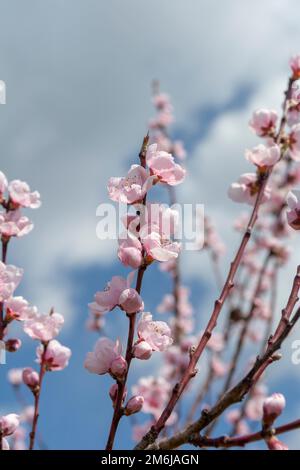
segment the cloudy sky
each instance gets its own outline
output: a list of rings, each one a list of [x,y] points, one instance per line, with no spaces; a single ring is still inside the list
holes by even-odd
[[[1,169],[10,178],[24,179],[41,192],[43,204],[41,209],[32,213],[36,228],[29,237],[13,245],[9,254],[10,261],[26,269],[20,292],[44,311],[53,305],[67,318],[63,339],[75,352],[68,371],[51,375],[42,405],[45,410],[41,422],[51,448],[95,448],[103,446],[108,415],[99,404],[105,400],[109,381],[90,376],[81,369],[84,356],[96,338],[83,330],[87,314],[86,304],[111,275],[119,272],[114,243],[100,242],[96,236],[96,209],[99,203],[107,202],[106,185],[109,176],[121,175],[135,159],[150,116],[153,112],[150,100],[150,83],[159,78],[162,88],[172,96],[176,114],[175,135],[184,139],[188,150],[188,177],[180,192],[181,201],[204,203],[206,212],[213,216],[229,248],[224,261],[224,272],[238,240],[232,231],[232,220],[239,210],[226,196],[228,185],[249,167],[243,156],[244,148],[256,142],[246,126],[252,110],[261,105],[279,110],[288,72],[288,58],[300,48],[299,7],[298,0],[228,0],[224,3],[217,0],[109,0],[26,0],[0,0],[0,79],[6,82],[8,104],[0,106]],[[183,269],[186,282],[194,289],[193,300],[205,317],[215,295],[213,280],[207,276],[207,259],[203,256],[186,255]],[[280,371],[270,375],[271,390],[286,379],[300,387],[300,369],[290,365],[289,344]],[[150,285],[155,275],[151,274],[145,286],[145,299],[150,310],[158,303],[167,281],[162,281],[161,288],[154,292]],[[293,259],[282,277],[280,300],[284,301],[297,260]],[[33,357],[32,344],[24,345],[24,363],[14,358],[11,365],[29,365]],[[16,406],[7,386],[3,385],[6,409]],[[70,433],[61,431],[53,410],[57,410]],[[124,437],[119,447],[132,445],[130,437]],[[1,391],[6,371],[1,367]],[[78,427],[75,437],[70,435],[75,423]],[[290,445],[296,446],[297,440],[289,436]],[[294,405],[291,416],[300,410]],[[116,333],[122,335],[122,322]],[[285,388],[292,402],[295,397]]]

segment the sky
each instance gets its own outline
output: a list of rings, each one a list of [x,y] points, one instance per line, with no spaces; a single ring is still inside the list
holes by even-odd
[[[89,374],[83,369],[84,356],[94,345],[97,336],[86,331],[87,305],[96,290],[101,290],[112,275],[124,272],[116,259],[116,242],[103,242],[96,238],[96,208],[100,203],[108,202],[106,186],[109,177],[123,174],[136,159],[141,141],[146,132],[149,118],[153,113],[150,96],[152,79],[159,79],[162,89],[171,95],[177,117],[172,135],[184,139],[188,152],[187,165],[188,175],[179,192],[181,202],[202,203],[215,221],[228,247],[222,268],[224,273],[239,239],[232,229],[232,222],[241,209],[226,197],[227,188],[241,173],[251,169],[243,157],[245,148],[257,142],[247,127],[252,110],[260,106],[279,109],[287,78],[289,57],[299,51],[300,38],[299,21],[300,8],[298,0],[267,0],[263,1],[173,0],[109,0],[29,0],[25,2],[0,0],[0,80],[5,80],[7,92],[6,105],[0,105],[0,168],[10,180],[17,178],[28,181],[32,188],[41,191],[42,208],[30,214],[36,229],[27,237],[11,244],[8,261],[25,268],[25,275],[18,292],[46,313],[52,305],[67,318],[61,340],[74,351],[69,369],[46,376],[46,387],[41,406],[40,428],[49,448],[96,449],[104,446],[111,409],[107,393],[110,379]],[[183,273],[186,284],[190,286],[199,324],[204,324],[217,291],[208,269],[208,260],[204,253],[198,256],[188,253],[183,256]],[[289,339],[281,365],[268,374],[268,384],[271,391],[285,391],[290,404],[284,419],[300,415],[300,407],[296,400],[296,392],[300,385],[300,368],[291,364]],[[9,367],[34,365],[34,346],[24,338],[22,353],[9,356],[9,365],[0,368],[1,411],[14,411],[17,405],[5,378]],[[153,268],[147,275],[143,293],[148,310],[154,311],[168,285],[168,279]],[[279,303],[284,304],[297,260],[292,259],[284,271],[280,282]],[[112,312],[112,323],[107,325],[107,334],[123,337],[124,323],[118,312]],[[122,423],[118,438],[118,448],[131,448],[133,444],[126,423]],[[292,448],[298,448],[299,432],[285,438]],[[149,367],[150,373],[155,367],[155,358],[152,364],[136,371],[131,383]]]

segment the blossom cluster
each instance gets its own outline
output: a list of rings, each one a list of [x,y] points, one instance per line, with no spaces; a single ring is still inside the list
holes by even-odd
[[[65,322],[62,315],[51,310],[49,314],[40,313],[37,307],[32,305],[23,297],[15,294],[24,274],[23,269],[7,263],[8,247],[13,237],[19,238],[28,234],[33,228],[33,224],[22,212],[26,208],[35,209],[41,206],[40,195],[37,191],[31,191],[28,184],[19,180],[8,182],[6,176],[0,171],[0,204],[3,210],[0,214],[0,231],[2,247],[2,261],[0,261],[0,339],[5,342],[6,352],[15,352],[21,349],[22,343],[21,338],[7,338],[9,330],[13,323],[20,323],[25,334],[30,338],[38,342],[36,349],[36,362],[40,368],[40,373],[29,367],[12,371],[9,375],[9,379],[14,385],[22,383],[30,389],[35,398],[40,394],[44,372],[62,370],[67,366],[71,353],[70,349],[62,345],[56,338]],[[36,427],[38,412],[37,407],[33,405],[30,419],[28,411],[18,415],[13,413],[0,417],[0,438],[1,448],[7,451],[10,447],[8,436],[14,449],[21,449],[26,448],[25,439],[25,431],[20,423],[26,422]],[[31,433],[35,433],[35,429]]]

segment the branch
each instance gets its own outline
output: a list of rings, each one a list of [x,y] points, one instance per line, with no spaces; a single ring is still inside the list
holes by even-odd
[[[202,436],[198,436],[193,438],[188,442],[197,447],[211,447],[218,448],[243,447],[248,444],[254,442],[273,436],[282,434],[300,428],[300,419],[294,421],[267,431],[261,430],[257,432],[241,436],[236,436],[230,437],[226,436],[222,436],[215,438],[209,438]]]
[[[232,383],[232,379],[236,370],[238,362],[243,346],[246,335],[256,307],[255,300],[259,296],[266,271],[270,260],[272,255],[268,252],[261,269],[258,277],[257,284],[252,297],[252,301],[250,309],[244,321],[243,327],[240,334],[238,342],[235,349],[231,363],[230,369],[221,395],[226,392]]]
[[[124,393],[125,389],[130,366],[133,357],[132,353],[135,331],[136,313],[128,315],[129,324],[126,352],[127,371],[123,381],[117,381],[118,387],[117,397],[107,442],[106,446],[106,450],[112,450],[116,433],[120,420],[124,413],[122,406]],[[146,167],[146,153],[149,140],[149,135],[147,134],[144,139],[139,155],[140,162],[141,166]],[[144,264],[139,267],[136,284],[136,291],[140,294],[141,292],[143,277],[147,266]],[[146,205],[146,195],[143,201],[143,205]]]
[[[252,231],[258,216],[258,212],[271,171],[263,174],[260,181],[260,185],[254,207],[240,245],[235,257],[231,264],[229,272],[220,296],[216,301],[211,317],[201,338],[195,351],[192,355],[188,366],[180,382],[175,385],[168,403],[157,422],[152,427],[150,430],[137,445],[135,449],[139,450],[144,449],[154,442],[164,427],[167,420],[168,419],[190,380],[198,373],[195,369],[197,363],[202,354],[204,349],[212,334],[213,329],[216,327],[218,318],[220,314],[225,301],[234,285],[234,278],[242,259],[244,252],[252,233]]]
[[[254,365],[248,374],[234,387],[223,395],[213,407],[209,410],[203,410],[200,418],[196,421],[188,426],[182,431],[169,439],[162,441],[157,445],[154,445],[154,448],[165,449],[172,449],[181,446],[182,444],[190,442],[191,437],[205,428],[217,418],[230,406],[243,400],[244,396],[248,393],[251,388],[259,379],[265,370],[270,364],[279,359],[278,355],[275,354],[280,348],[283,342],[295,325],[300,316],[300,307],[291,320],[286,319],[290,318],[295,305],[298,300],[298,292],[300,288],[300,266],[298,266],[296,275],[294,279],[293,286],[285,309],[276,331],[280,331],[270,338],[266,351],[261,357],[258,357]],[[285,325],[282,330],[281,325]]]
[[[43,344],[44,349],[41,357],[41,361],[39,375],[39,381],[37,389],[34,392],[34,414],[32,424],[32,428],[30,434],[30,439],[29,450],[33,450],[34,448],[36,434],[37,426],[39,415],[39,404],[42,385],[44,376],[46,371],[45,364],[45,357],[47,349],[47,344]]]

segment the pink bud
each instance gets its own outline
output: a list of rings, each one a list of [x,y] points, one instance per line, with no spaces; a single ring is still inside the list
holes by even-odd
[[[275,420],[282,412],[285,407],[286,401],[285,403],[285,399],[283,395],[279,393],[275,393],[270,396],[271,397],[266,398],[263,404],[263,423],[268,425],[272,425]]]
[[[4,416],[0,416],[0,433],[4,436],[8,436],[14,433],[19,425],[20,419],[19,415],[15,414],[12,413]]]
[[[293,77],[294,79],[298,79],[300,76],[300,56],[298,55],[291,57],[290,62],[290,66],[293,73]]]
[[[128,288],[123,291],[120,296],[119,300],[119,304],[128,314],[139,312],[143,310],[144,308],[144,304],[141,297],[140,296],[136,290],[132,288]]]
[[[113,376],[119,379],[123,378],[127,370],[127,363],[125,359],[121,356],[119,356],[113,360],[110,368],[110,372],[112,375]]]
[[[289,450],[288,446],[279,440],[274,436],[272,437],[266,441],[267,445],[269,450],[281,451],[282,450]]]
[[[125,409],[125,414],[128,416],[138,412],[142,409],[144,402],[144,397],[142,396],[133,396],[128,402]]]
[[[141,341],[134,346],[134,352],[133,350],[134,357],[135,357],[142,360],[146,360],[150,358],[152,354],[152,349],[150,345],[145,341]]]
[[[7,351],[10,352],[15,352],[19,350],[22,344],[22,341],[19,339],[13,338],[15,339],[10,339],[5,342],[5,346]]]
[[[109,393],[111,400],[112,400],[114,404],[117,398],[118,389],[118,385],[119,384],[115,383],[110,387]],[[127,388],[125,387],[123,395],[123,397],[122,401],[124,402],[126,398],[127,392]]]
[[[28,386],[31,390],[33,390],[38,386],[39,382],[39,375],[36,371],[31,368],[28,367],[23,370],[23,380],[24,384]]]

